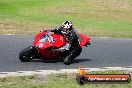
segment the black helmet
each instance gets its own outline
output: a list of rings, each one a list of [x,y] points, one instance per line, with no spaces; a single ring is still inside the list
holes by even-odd
[[[71,21],[65,21],[62,25],[64,29],[72,29],[73,24],[72,23]]]

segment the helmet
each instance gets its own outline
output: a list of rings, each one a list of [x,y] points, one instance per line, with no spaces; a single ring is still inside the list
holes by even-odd
[[[69,30],[71,30],[73,25],[71,21],[65,21],[62,25],[63,28]]]

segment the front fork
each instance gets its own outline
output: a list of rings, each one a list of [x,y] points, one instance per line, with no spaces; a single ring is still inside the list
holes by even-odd
[[[36,58],[35,59],[40,57],[40,55],[37,47],[33,46],[30,47],[30,48],[32,52],[33,56],[32,58]]]

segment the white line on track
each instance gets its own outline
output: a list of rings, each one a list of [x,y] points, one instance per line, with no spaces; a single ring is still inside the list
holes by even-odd
[[[37,74],[38,76],[39,74],[42,75],[57,74],[62,73],[77,73],[78,72],[77,69],[62,69],[58,70],[42,70],[28,71],[24,71],[10,72],[0,72],[0,78],[4,77],[13,76],[20,76],[33,75]],[[109,67],[95,68],[82,68],[88,71],[98,71],[113,70],[119,70],[132,71],[132,66],[128,66],[130,67]]]
[[[4,35],[15,35],[13,34],[1,34]]]
[[[102,38],[109,38],[107,37],[99,37]]]

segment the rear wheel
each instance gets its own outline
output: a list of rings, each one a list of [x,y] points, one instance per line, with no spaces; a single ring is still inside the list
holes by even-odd
[[[22,50],[19,54],[19,59],[23,62],[28,62],[32,60],[35,56],[37,52],[36,48],[32,46],[28,47]]]
[[[66,65],[70,65],[76,57],[78,57],[82,51],[82,48],[77,48],[73,50],[68,54],[69,55],[65,57],[64,60],[64,64]]]
[[[72,62],[73,61],[68,58],[70,57],[66,57],[64,60],[64,64],[66,65],[70,65]]]

